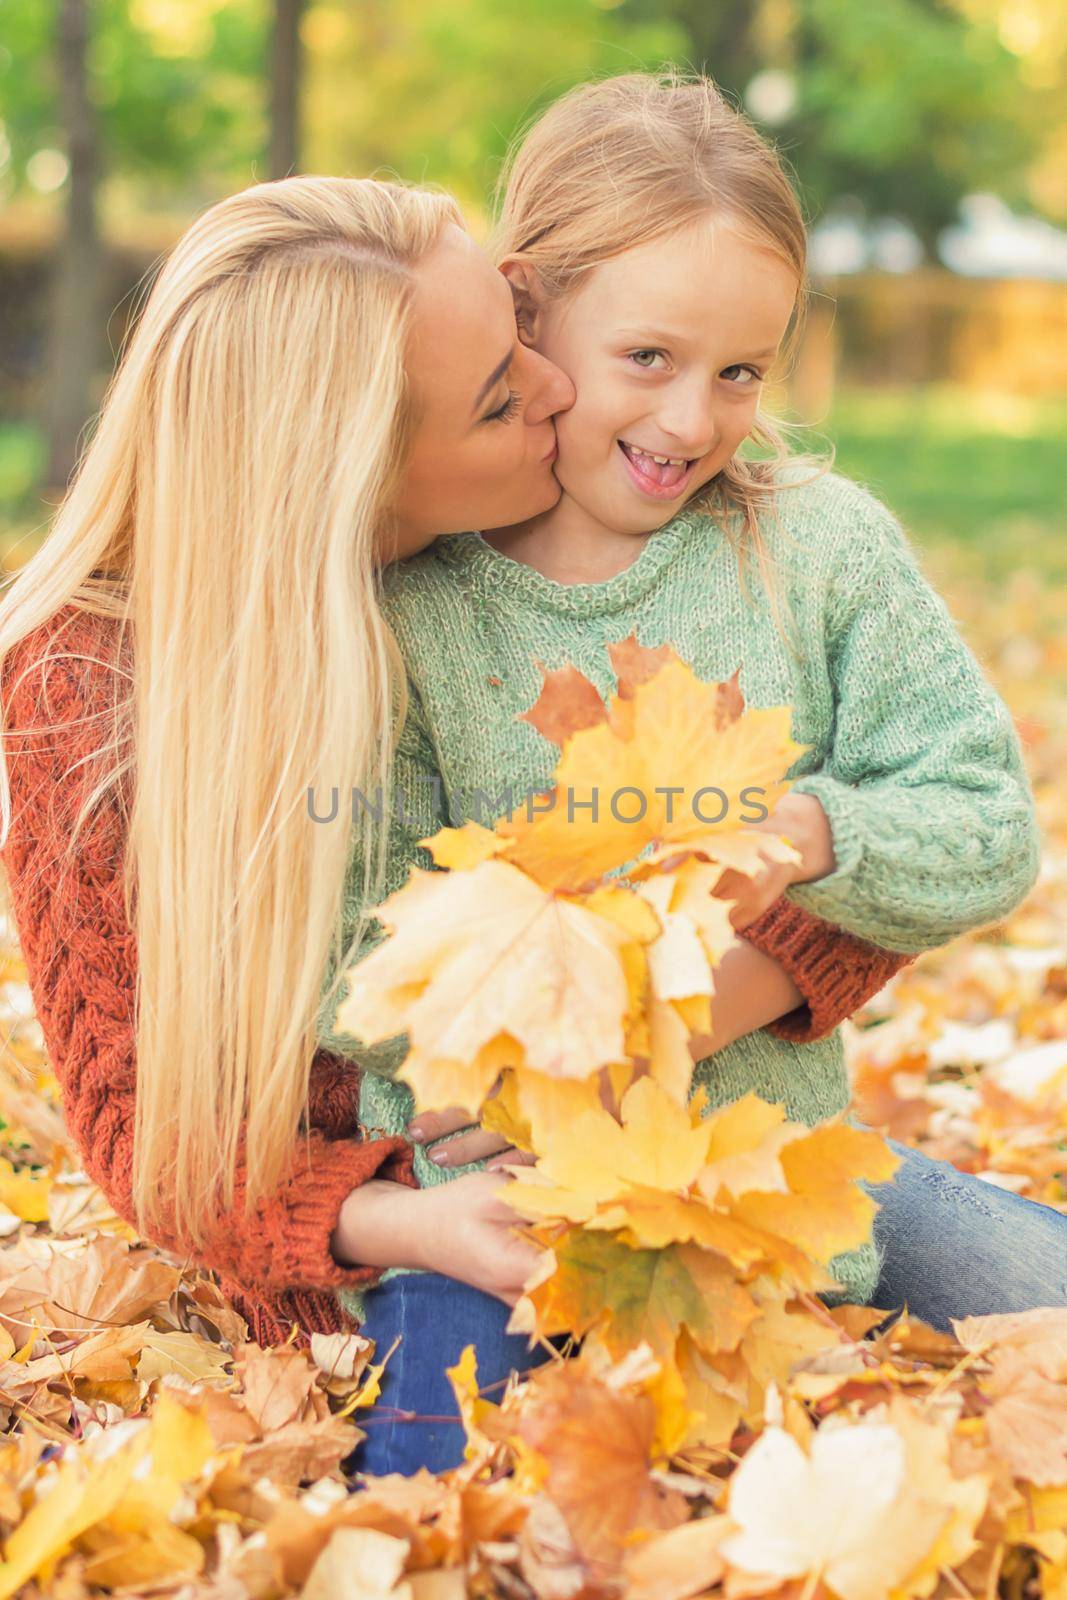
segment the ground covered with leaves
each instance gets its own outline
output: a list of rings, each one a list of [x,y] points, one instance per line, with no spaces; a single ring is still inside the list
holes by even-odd
[[[820,1311],[813,1296],[793,1358],[762,1373],[750,1354],[743,1374],[758,1401],[722,1448],[686,1447],[688,1395],[646,1345],[620,1354],[591,1341],[577,1358],[549,1363],[502,1394],[481,1395],[470,1358],[452,1373],[468,1433],[467,1461],[450,1475],[366,1480],[353,1495],[343,1469],[377,1392],[378,1353],[356,1336],[315,1336],[310,1350],[258,1348],[208,1276],[139,1243],[85,1178],[68,1140],[11,929],[0,982],[6,1044],[0,1075],[0,1420],[0,1593],[73,1599],[103,1593],[239,1600],[305,1595],[314,1600],[446,1600],[466,1593],[552,1600],[627,1593],[639,1600],[682,1600],[702,1593],[863,1600],[910,1596],[1067,1596],[1067,1311],[965,1320],[948,1337],[903,1319],[876,1336],[870,1310]],[[870,1124],[1020,1193],[1067,1210],[1067,728],[1067,644],[1057,626],[1065,596],[1024,573],[996,594],[953,575],[953,610],[1014,713],[1026,747],[1047,844],[1041,879],[1027,903],[1004,924],[915,962],[846,1031],[859,1111]]]

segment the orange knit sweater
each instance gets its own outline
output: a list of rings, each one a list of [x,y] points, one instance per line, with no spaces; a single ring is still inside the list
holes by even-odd
[[[1,855],[38,1020],[61,1091],[65,1121],[89,1174],[121,1217],[133,1222],[131,1190],[136,1077],[134,1009],[137,946],[123,907],[125,831],[118,797],[113,791],[98,809],[71,857],[64,849],[80,805],[86,758],[101,745],[103,720],[114,701],[114,623],[68,605],[9,653],[0,681],[13,814]],[[218,1216],[206,1245],[197,1249],[173,1227],[156,1235],[158,1245],[210,1268],[261,1344],[284,1340],[295,1322],[301,1342],[313,1331],[341,1331],[356,1326],[338,1304],[335,1290],[376,1282],[379,1269],[338,1264],[328,1244],[345,1195],[373,1176],[412,1184],[412,1148],[403,1137],[364,1138],[358,1123],[359,1071],[357,1063],[320,1048],[312,1062],[308,1116],[295,1143],[291,1168],[275,1191],[244,1215],[244,1168],[239,1166],[234,1207]],[[820,1038],[882,987],[912,957],[874,947],[780,899],[743,934],[787,969],[808,1002],[772,1027],[796,1041]],[[128,648],[122,666],[133,669]]]

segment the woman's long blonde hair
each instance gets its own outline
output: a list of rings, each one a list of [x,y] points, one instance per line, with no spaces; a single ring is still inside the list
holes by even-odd
[[[795,276],[798,290],[786,353],[799,337],[808,298],[806,226],[797,196],[774,150],[707,77],[668,70],[661,73],[631,73],[579,85],[555,101],[513,144],[498,185],[499,218],[491,244],[495,260],[519,255],[535,268],[550,300],[574,293],[597,266],[631,249],[665,238],[708,214],[724,218],[761,248],[777,253]],[[749,437],[763,452],[757,460],[737,454],[695,499],[720,515],[738,556],[743,583],[746,556],[755,553],[774,606],[774,587],[760,527],[760,512],[774,509],[780,489],[812,481],[793,471],[784,480],[781,470],[787,461],[823,473],[830,462],[790,453],[785,427],[759,412]]]
[[[369,180],[301,177],[255,186],[212,207],[191,226],[161,270],[109,390],[95,435],[44,545],[15,577],[0,606],[0,665],[17,644],[66,605],[117,621],[115,710],[102,729],[78,824],[133,772],[124,885],[138,955],[136,1120],[133,1192],[139,1225],[148,1233],[162,1216],[200,1243],[220,1205],[233,1205],[237,1156],[244,1145],[248,1206],[277,1186],[293,1156],[329,962],[341,983],[340,906],[351,845],[347,798],[354,787],[389,790],[390,747],[404,681],[395,644],[378,611],[374,538],[402,468],[411,425],[405,378],[405,340],[415,265],[459,212],[446,195]],[[337,788],[342,802],[333,826],[314,825],[307,800]],[[6,840],[12,815],[6,756],[0,763],[0,823]],[[365,887],[380,881],[381,848],[368,853]],[[127,636],[132,644],[133,673],[118,661]]]

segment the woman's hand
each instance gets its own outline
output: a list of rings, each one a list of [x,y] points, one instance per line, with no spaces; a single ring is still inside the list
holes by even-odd
[[[542,1252],[514,1231],[523,1222],[505,1201],[510,1178],[503,1172],[478,1172],[423,1190],[385,1180],[372,1180],[346,1196],[331,1241],[331,1251],[340,1264],[415,1268],[442,1273],[488,1293],[510,1305],[515,1303]]]
[[[737,932],[755,921],[794,883],[814,881],[834,871],[836,865],[831,828],[822,804],[812,795],[787,793],[767,818],[750,826],[748,831],[786,837],[801,854],[800,863],[784,863],[765,859],[764,869],[751,877],[730,869],[723,873],[713,893],[717,897],[734,901],[730,914],[731,924]]]
[[[472,1173],[448,1183],[418,1192],[425,1200],[425,1253],[428,1267],[488,1293],[508,1305],[514,1305],[543,1253],[515,1230],[524,1224],[507,1203],[507,1190],[511,1180],[505,1171]]]
[[[427,1152],[427,1158],[436,1165],[450,1170],[487,1157],[522,1158],[501,1134],[481,1127],[466,1108],[452,1107],[440,1112],[422,1112],[407,1124],[407,1135],[414,1143],[425,1144],[444,1139],[449,1141]],[[496,1093],[499,1086],[499,1079],[490,1096]]]
[[[445,1168],[454,1168],[484,1157],[489,1158],[487,1171],[500,1171],[516,1165],[531,1165],[537,1160],[533,1154],[516,1149],[499,1134],[471,1123],[469,1112],[463,1108],[453,1107],[441,1112],[420,1114],[408,1124],[407,1133],[418,1143],[445,1138],[458,1129],[468,1130],[428,1153],[428,1159]],[[618,1121],[620,1110],[609,1070],[605,1067],[597,1074],[601,1105]],[[647,1058],[635,1058],[633,1080],[646,1074],[650,1068]],[[499,1092],[499,1078],[489,1097]]]

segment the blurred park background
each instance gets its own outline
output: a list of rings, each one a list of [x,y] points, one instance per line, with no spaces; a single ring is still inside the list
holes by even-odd
[[[487,227],[493,186],[509,139],[552,97],[587,76],[673,63],[704,68],[777,144],[793,170],[811,223],[814,296],[803,348],[774,405],[835,443],[840,470],[863,479],[890,502],[952,582],[1067,583],[1067,9],[1062,0],[34,0],[0,0],[0,561],[17,566],[41,536],[154,266],[198,208],[247,183],[293,170],[390,174],[447,185],[459,195],[477,233]]]

